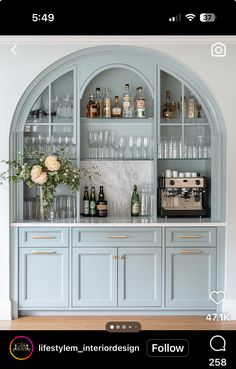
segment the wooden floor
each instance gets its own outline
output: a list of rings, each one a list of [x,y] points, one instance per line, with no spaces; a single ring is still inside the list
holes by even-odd
[[[10,321],[0,321],[0,330],[104,330],[107,322],[112,321],[139,321],[143,330],[236,330],[236,321],[224,322],[209,322],[203,317],[190,316],[186,317],[173,316],[169,317],[157,317],[153,316],[143,317],[115,316],[99,317],[94,316],[92,317],[23,317]]]

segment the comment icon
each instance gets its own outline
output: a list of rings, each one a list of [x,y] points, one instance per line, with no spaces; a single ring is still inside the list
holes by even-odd
[[[210,340],[209,345],[210,343],[210,348],[214,351],[226,351],[226,340],[220,335],[214,335]]]

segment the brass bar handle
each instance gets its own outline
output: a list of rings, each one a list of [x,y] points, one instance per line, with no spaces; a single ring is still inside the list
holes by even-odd
[[[196,239],[203,238],[203,236],[199,235],[181,235],[183,236],[179,236],[179,238],[184,239]]]
[[[115,261],[118,257],[114,255],[113,254],[112,259],[115,259]]]
[[[107,238],[112,239],[126,239],[130,236],[124,235],[110,235],[112,236],[108,236]]]
[[[118,257],[120,260],[126,258],[124,257],[126,256],[122,255]]]
[[[32,254],[37,255],[49,255],[56,254],[57,252],[52,250],[48,251],[42,251],[34,250],[33,249]]]
[[[204,252],[200,250],[199,250],[181,250],[180,249],[179,254],[200,254]]]
[[[35,236],[37,235],[31,237],[34,239],[46,239],[51,240],[56,238],[56,236],[49,236],[51,235],[47,236]]]

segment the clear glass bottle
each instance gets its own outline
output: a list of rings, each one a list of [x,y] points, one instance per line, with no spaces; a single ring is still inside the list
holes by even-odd
[[[193,95],[191,94],[188,100],[188,118],[191,119],[195,117],[195,99]]]
[[[97,114],[97,106],[95,100],[94,102],[94,98],[93,94],[90,94],[89,96],[89,100],[87,104],[87,112],[86,114],[88,118],[96,118]]]
[[[129,84],[125,84],[125,90],[123,94],[123,100],[122,104],[123,112],[123,118],[131,118],[132,116],[132,98],[129,89]]]
[[[105,88],[105,94],[103,98],[103,117],[106,118],[111,118],[111,99],[110,97],[108,88]]]
[[[169,89],[167,92],[166,90],[166,99],[165,103],[163,107],[163,117],[166,118],[173,118],[173,117],[175,110],[175,104],[171,102],[171,97]]]
[[[96,89],[96,93],[95,100],[97,107],[97,118],[102,118],[103,106],[103,99],[101,95],[100,89],[98,86]]]
[[[88,186],[85,186],[83,199],[83,203],[82,212],[83,216],[89,216],[89,201]]]
[[[122,117],[122,108],[119,101],[119,96],[115,96],[114,101],[112,107],[112,117]]]
[[[137,191],[137,185],[134,185],[134,187],[131,199],[131,216],[139,216],[140,212],[140,204],[139,195]]]
[[[100,217],[107,217],[107,201],[105,199],[104,195],[103,186],[100,186],[99,198],[97,202],[97,216]]]
[[[142,86],[138,86],[136,90],[136,94],[134,103],[135,111],[135,117],[140,118],[145,118],[145,97],[143,93]]]
[[[94,216],[96,216],[96,200],[95,189],[93,185],[91,188],[91,192],[89,202],[89,215],[93,217]]]

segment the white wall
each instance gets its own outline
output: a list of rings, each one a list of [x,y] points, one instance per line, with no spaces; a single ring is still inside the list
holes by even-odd
[[[47,66],[60,58],[70,53],[86,47],[110,44],[122,44],[153,48],[173,56],[190,67],[205,83],[215,97],[222,111],[226,124],[228,136],[227,155],[228,174],[227,179],[227,236],[226,289],[227,307],[236,311],[236,248],[235,244],[236,240],[236,208],[235,191],[236,175],[235,164],[236,146],[235,142],[236,136],[236,72],[235,68],[236,60],[236,38],[194,37],[158,37],[154,36],[142,37],[126,37],[121,37],[34,37],[1,37],[0,44],[0,160],[8,158],[9,131],[15,108],[22,94],[32,80]],[[0,319],[10,319],[9,288],[9,206],[8,185],[0,186],[0,313]],[[228,47],[226,58],[213,58],[210,53],[210,45],[216,41],[224,41]],[[10,50],[14,44],[18,44],[16,50],[16,57]]]

